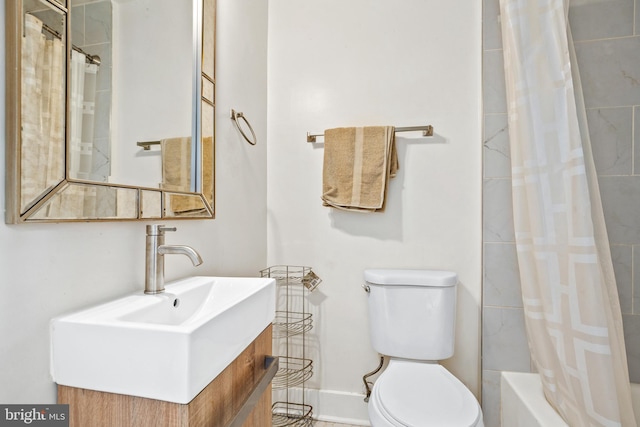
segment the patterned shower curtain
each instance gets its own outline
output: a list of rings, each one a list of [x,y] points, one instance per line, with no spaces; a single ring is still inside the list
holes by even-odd
[[[69,174],[70,178],[84,180],[96,180],[93,171],[94,134],[95,116],[96,84],[98,65],[87,62],[86,54],[72,50],[71,63],[71,82],[69,117],[70,121]],[[96,217],[97,194],[95,188],[91,186],[73,186],[66,189],[59,199],[51,203],[49,215],[61,217]]]
[[[71,61],[71,84],[70,107],[71,138],[70,145],[70,178],[92,180],[93,164],[94,136],[96,84],[98,65],[87,63],[85,54],[73,50]]]
[[[568,0],[500,0],[511,147],[514,222],[527,332],[533,361],[542,381],[546,398],[570,426],[636,426],[631,398],[620,308],[591,150],[580,83],[568,21]]]
[[[44,193],[64,179],[64,139],[65,117],[64,84],[64,44],[58,39],[47,40],[42,32],[43,22],[29,13],[25,17],[25,32],[22,45],[22,136],[21,171],[21,213]]]

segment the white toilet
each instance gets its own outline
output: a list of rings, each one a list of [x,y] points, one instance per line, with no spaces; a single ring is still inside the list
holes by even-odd
[[[374,384],[368,405],[368,412],[372,427],[483,427],[482,412],[477,400],[465,385],[436,361],[452,357],[454,350],[456,295],[457,275],[447,271],[425,270],[389,270],[371,269],[364,272],[368,296],[371,339],[374,349],[383,355],[390,357],[387,367]]]

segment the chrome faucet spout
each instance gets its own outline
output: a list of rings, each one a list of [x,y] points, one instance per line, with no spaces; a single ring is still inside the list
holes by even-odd
[[[203,261],[198,252],[192,248],[188,246],[182,245],[160,245],[157,250],[158,254],[164,255],[169,254],[180,254],[188,256],[195,267],[203,263]]]
[[[199,253],[189,246],[179,245],[164,245],[165,231],[176,231],[176,227],[166,227],[162,225],[147,225],[146,248],[145,292],[145,294],[155,294],[164,292],[164,254],[180,254],[188,256],[195,267],[203,263]]]

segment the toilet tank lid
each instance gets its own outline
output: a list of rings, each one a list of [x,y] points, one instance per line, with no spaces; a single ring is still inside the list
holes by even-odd
[[[433,287],[448,287],[455,286],[458,280],[456,273],[448,271],[438,270],[413,270],[391,269],[368,269],[364,271],[364,277],[365,281],[371,284],[384,285],[403,285]]]

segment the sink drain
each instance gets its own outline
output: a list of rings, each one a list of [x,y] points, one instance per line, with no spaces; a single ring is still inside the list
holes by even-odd
[[[173,305],[173,306],[177,308],[180,304],[180,301],[177,297],[175,300],[174,298]]]

